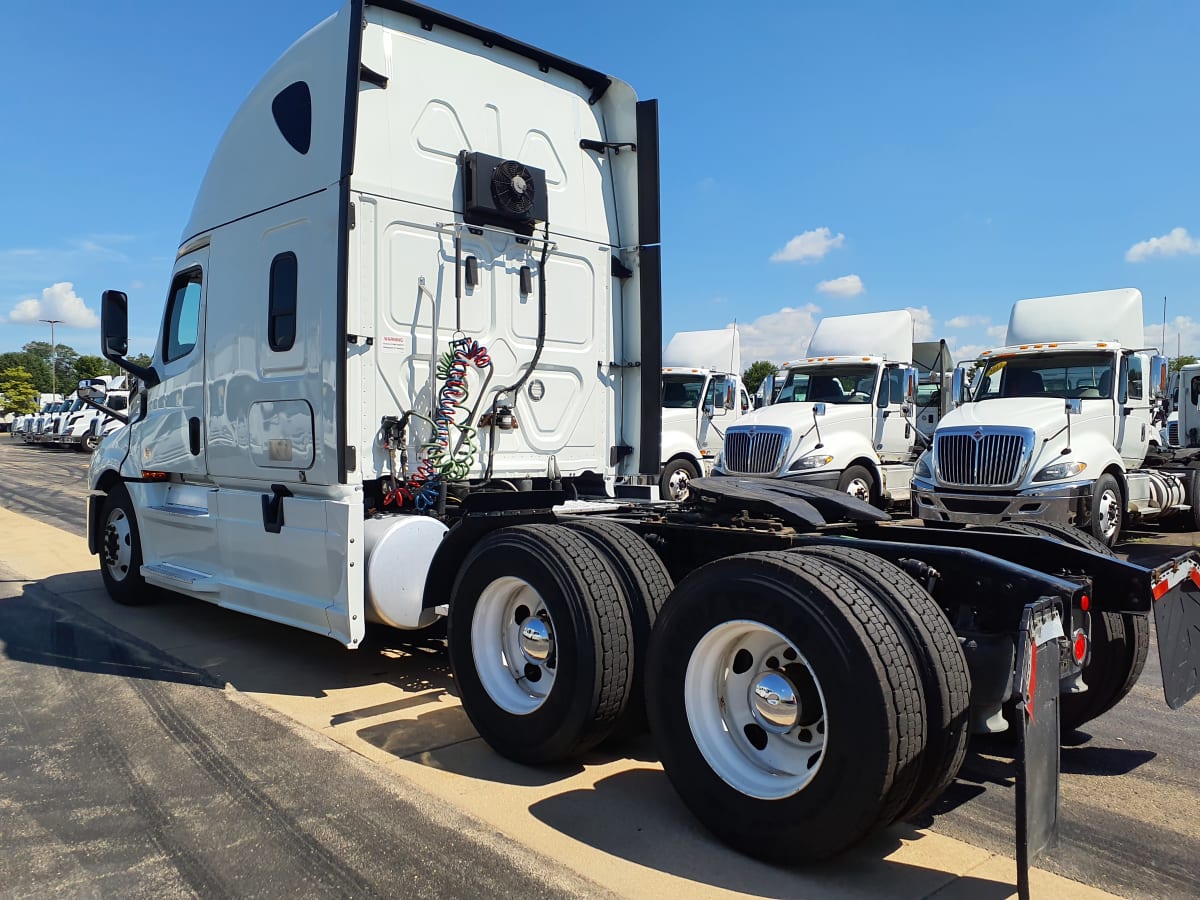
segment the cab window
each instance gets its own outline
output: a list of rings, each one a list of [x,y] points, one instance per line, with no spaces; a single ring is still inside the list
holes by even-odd
[[[198,336],[202,282],[202,274],[199,267],[179,273],[173,281],[165,321],[163,353],[163,362],[170,362],[187,355],[194,349]]]
[[[1144,399],[1144,394],[1143,359],[1138,356],[1134,355],[1129,357],[1129,399]]]

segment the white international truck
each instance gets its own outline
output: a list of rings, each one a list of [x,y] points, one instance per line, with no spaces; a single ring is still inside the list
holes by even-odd
[[[819,322],[804,359],[790,363],[775,402],[748,415],[726,431],[724,452],[715,469],[720,474],[782,478],[842,491],[879,507],[907,507],[914,460],[928,443],[928,436],[948,405],[949,391],[941,389],[953,367],[944,341],[915,343],[912,315],[906,310],[828,317]],[[924,391],[927,407],[918,407],[919,391]]]
[[[660,478],[661,499],[672,500],[686,499],[689,481],[709,473],[723,447],[725,430],[750,409],[750,398],[742,381],[739,333],[736,326],[728,329],[680,332],[673,336],[663,353],[662,384],[662,467]]]
[[[1148,453],[1159,433],[1155,415],[1165,388],[1166,359],[1144,348],[1142,297],[1134,288],[1021,300],[1012,309],[1005,346],[982,353],[970,385],[959,375],[953,391],[962,404],[942,420],[935,434],[934,447],[920,460],[913,493],[914,512],[931,525],[978,524],[1035,520],[1076,525],[1111,546],[1128,520],[1181,520],[1200,529],[1200,489],[1196,470],[1174,454]]]
[[[328,636],[353,649],[371,628],[423,629],[444,615],[448,653],[462,706],[482,737],[502,755],[530,765],[577,757],[614,732],[649,724],[667,776],[685,802],[718,837],[752,855],[793,863],[829,856],[935,801],[960,768],[972,723],[990,727],[1009,703],[1023,741],[1016,777],[1025,794],[1020,859],[1032,860],[1056,825],[1060,685],[1096,684],[1091,694],[1061,695],[1064,728],[1097,716],[1119,700],[1141,663],[1106,656],[1107,633],[1091,633],[1086,610],[1144,622],[1154,609],[1169,705],[1191,698],[1200,654],[1184,634],[1197,613],[1198,554],[1151,571],[1052,537],[899,527],[852,497],[770,479],[699,478],[684,503],[613,498],[618,479],[657,477],[661,450],[657,107],[615,78],[416,3],[351,1],[292,46],[247,97],[217,148],[180,244],[150,366],[128,361],[128,297],[112,290],[101,301],[102,352],[138,379],[127,424],[105,437],[91,459],[87,535],[108,592],[119,603],[149,602],[155,586]],[[1076,632],[1095,649],[1088,658],[1071,655]],[[849,511],[858,525],[829,526]],[[1031,677],[1033,665],[1064,680]]]
[[[93,452],[98,446],[102,437],[123,424],[124,414],[128,407],[129,392],[126,388],[126,376],[103,376],[90,380],[90,387],[87,391],[92,400],[71,413],[60,430],[59,444],[85,452]]]

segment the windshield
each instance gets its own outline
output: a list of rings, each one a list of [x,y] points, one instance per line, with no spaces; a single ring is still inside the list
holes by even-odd
[[[776,402],[821,402],[837,404],[869,403],[873,393],[877,371],[874,365],[846,365],[842,366],[824,366],[812,369],[793,369],[789,371]]]
[[[663,378],[661,406],[666,409],[698,409],[707,376],[703,375],[665,374]]]
[[[1063,353],[1020,356],[991,361],[988,367],[977,371],[971,399],[978,401],[996,398],[1033,397],[1096,399],[1111,399],[1113,395],[1114,356],[1107,353]]]

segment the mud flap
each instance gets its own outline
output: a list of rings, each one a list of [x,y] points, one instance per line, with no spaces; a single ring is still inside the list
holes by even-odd
[[[1179,709],[1200,691],[1200,568],[1195,553],[1190,553],[1155,570],[1152,574],[1153,609],[1165,699],[1170,708]]]
[[[1017,761],[1016,796],[1016,851],[1018,896],[1029,898],[1029,869],[1039,855],[1056,841],[1058,824],[1060,761],[1059,690],[1060,680],[1060,640],[1064,635],[1059,601],[1054,598],[1045,598],[1025,606],[1017,648],[1016,689],[1020,722],[1020,750]]]

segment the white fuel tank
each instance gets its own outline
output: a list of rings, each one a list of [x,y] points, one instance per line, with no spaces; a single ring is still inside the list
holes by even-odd
[[[434,610],[422,608],[425,583],[432,560],[447,530],[443,523],[433,518],[411,515],[369,517],[364,524],[366,568],[367,617],[370,621],[402,629],[420,629],[432,624],[438,618]]]

